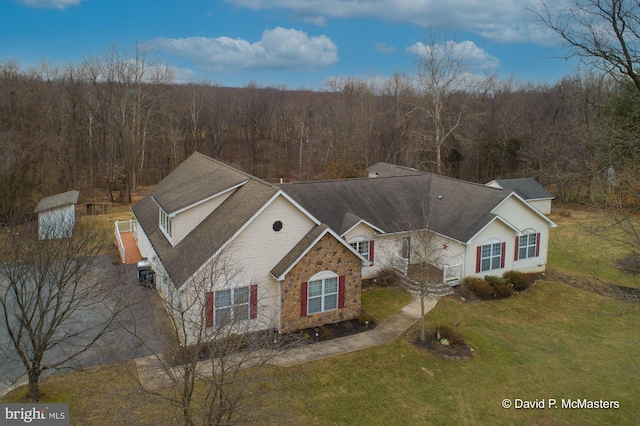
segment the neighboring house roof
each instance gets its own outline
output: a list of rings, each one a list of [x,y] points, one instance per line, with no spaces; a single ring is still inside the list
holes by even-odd
[[[79,191],[74,190],[42,198],[33,212],[37,213],[69,205],[73,205],[77,203],[79,196]]]
[[[425,173],[412,168],[401,166],[395,165],[383,162],[380,162],[366,169],[367,171],[375,173],[377,177],[404,176],[409,176],[423,174]]]
[[[517,178],[515,179],[497,179],[489,183],[488,185],[494,183],[503,189],[515,192],[521,197],[526,200],[553,199],[554,197],[541,185],[533,178]]]
[[[416,175],[378,178],[294,183],[279,186],[310,213],[342,236],[351,228],[356,221],[354,217],[360,218],[386,233],[391,233],[422,229],[428,229],[462,242],[467,242],[497,216],[491,211],[504,200],[510,196],[511,192],[441,176],[422,173]]]
[[[184,162],[132,207],[133,213],[153,246],[165,269],[177,288],[187,280],[231,239],[279,192],[279,188],[196,152]],[[240,184],[232,194],[173,248],[159,228],[159,215],[157,203],[171,211],[176,211],[187,206],[192,205],[203,199]]]

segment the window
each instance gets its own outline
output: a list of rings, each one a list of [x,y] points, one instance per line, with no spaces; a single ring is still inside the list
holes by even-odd
[[[527,230],[524,235],[516,238],[518,239],[517,254],[518,258],[515,260],[537,257],[539,254],[539,238],[540,234],[532,230]]]
[[[503,244],[497,240],[493,240],[483,245],[478,248],[479,254],[478,264],[477,272],[483,272],[498,269],[504,267],[503,258]]]
[[[356,241],[358,242],[351,243],[351,246],[360,254],[367,260],[371,260],[369,255],[370,253],[369,248],[370,250],[370,242],[368,241]]]
[[[249,287],[240,287],[231,289],[218,291],[214,292],[214,303],[215,307],[214,320],[214,325],[219,326],[230,323],[234,321],[249,320]]]
[[[160,212],[160,225],[165,231],[170,238],[172,235],[172,219],[161,207]]]
[[[311,314],[333,310],[337,309],[338,305],[338,276],[326,278],[308,282],[308,306],[307,313]]]
[[[401,256],[402,258],[408,260],[406,261],[410,261],[411,251],[411,237],[403,237],[402,239]]]

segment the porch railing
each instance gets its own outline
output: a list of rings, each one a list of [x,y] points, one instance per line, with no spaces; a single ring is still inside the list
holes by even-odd
[[[443,282],[451,286],[459,285],[462,273],[462,264],[460,263],[455,265],[445,265],[443,268]]]
[[[133,232],[135,237],[136,221],[132,219],[121,221],[115,220],[115,232],[116,242],[120,255],[122,263],[126,263],[126,249],[124,243],[123,243],[121,234],[127,232]]]

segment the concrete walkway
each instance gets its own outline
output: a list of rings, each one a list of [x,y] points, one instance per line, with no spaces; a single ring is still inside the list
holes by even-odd
[[[333,356],[356,351],[388,343],[394,340],[401,335],[420,319],[421,315],[420,304],[420,298],[416,294],[410,303],[372,330],[334,339],[292,348],[270,360],[269,364],[284,367],[289,367]],[[172,384],[156,355],[135,360],[141,385],[148,390],[157,390]],[[425,302],[425,314],[431,310],[437,304],[437,298],[427,298]],[[204,369],[200,369],[202,374],[206,371]]]
[[[401,335],[420,319],[421,314],[419,297],[414,295],[413,300],[398,312],[370,331],[363,332],[348,336],[311,344],[290,349],[285,353],[273,359],[270,363],[278,366],[289,367],[333,356],[351,352],[391,342]],[[431,310],[437,303],[437,299],[428,298],[425,302],[425,314]]]

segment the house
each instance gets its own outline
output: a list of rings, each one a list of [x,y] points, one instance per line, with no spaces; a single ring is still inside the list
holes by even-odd
[[[137,221],[136,238],[141,254],[148,259],[156,273],[157,284],[178,323],[186,321],[180,307],[194,306],[205,312],[203,321],[210,330],[225,324],[229,318],[241,320],[253,330],[272,328],[286,332],[354,318],[360,313],[361,279],[374,277],[381,269],[392,267],[406,271],[412,263],[425,262],[425,236],[429,236],[430,252],[438,254],[428,259],[442,272],[442,280],[454,284],[467,275],[500,275],[507,270],[535,272],[545,270],[549,232],[554,223],[514,192],[419,172],[399,176],[273,185],[196,152],[131,208]]]
[[[184,322],[203,309],[196,309],[190,314],[180,310],[186,306],[204,307],[206,327],[212,329],[231,320],[246,320],[250,330],[275,329],[284,332],[355,318],[360,313],[361,271],[364,258],[329,227],[310,214],[280,188],[196,152],[131,208],[137,221],[136,238],[141,254],[148,259],[156,273],[156,285],[165,298],[180,329],[190,329]],[[186,342],[193,338],[186,333]]]
[[[505,271],[542,272],[546,266],[549,231],[555,224],[516,193],[441,176],[421,173],[409,175],[320,182],[305,182],[280,185],[298,204],[332,229],[362,254],[369,262],[362,270],[362,278],[372,278],[385,268],[406,269],[411,264],[426,261],[442,270],[443,280],[454,284],[466,276],[502,275]]]
[[[48,239],[65,238],[71,236],[75,227],[75,207],[78,201],[79,195],[79,191],[70,191],[42,198],[33,212],[37,214],[39,227],[39,237],[41,240]]]
[[[548,191],[533,178],[518,178],[514,179],[495,179],[485,185],[514,192],[540,211],[547,215],[551,213],[551,203],[554,198]]]

